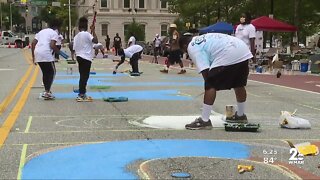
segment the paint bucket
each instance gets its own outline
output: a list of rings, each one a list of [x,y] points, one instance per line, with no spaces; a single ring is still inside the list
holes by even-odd
[[[227,119],[228,119],[232,118],[235,113],[235,109],[234,105],[226,105],[226,109],[225,114]]]

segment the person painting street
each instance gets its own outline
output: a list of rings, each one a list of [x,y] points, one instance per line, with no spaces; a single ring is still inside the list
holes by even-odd
[[[129,38],[127,47],[129,47],[136,44],[136,38],[135,38],[133,33],[130,33],[130,38]]]
[[[186,73],[186,69],[185,71],[181,58],[181,51],[179,48],[179,40],[180,36],[177,30],[177,28],[176,24],[171,24],[170,27],[170,32],[171,36],[170,41],[170,50],[168,60],[168,62],[165,68],[165,69],[159,71],[163,73],[168,73],[170,65],[174,65],[175,63],[179,63],[179,64],[181,68],[180,72],[177,74],[182,74]]]
[[[105,56],[104,48],[102,44],[103,43],[98,43],[93,45],[93,49],[95,50],[95,57],[94,55],[95,59],[98,54],[99,52],[100,51],[103,56],[103,58],[106,58],[108,56]]]
[[[255,56],[256,49],[255,45],[256,31],[255,27],[251,24],[251,15],[248,13],[243,13],[240,18],[240,23],[237,27],[235,33],[235,37],[239,38],[239,39],[243,40],[250,49],[253,56],[253,63],[257,62],[256,61]]]
[[[118,67],[123,63],[124,63],[126,57],[129,58],[130,58],[130,64],[132,67],[132,72],[129,74],[132,76],[140,76],[140,74],[138,66],[138,60],[141,59],[141,55],[143,50],[143,47],[139,45],[131,45],[131,46],[125,49],[120,48],[118,53],[120,57],[121,55],[121,60],[115,67],[113,74],[116,74]]]
[[[93,56],[93,45],[94,43],[98,43],[98,40],[95,32],[95,28],[92,24],[90,27],[92,34],[91,34],[87,31],[88,27],[88,19],[82,16],[79,20],[78,25],[79,33],[74,37],[73,48],[75,52],[77,61],[78,63],[80,76],[79,83],[79,93],[77,99],[77,101],[81,102],[84,101],[92,101],[92,98],[86,95],[86,90],[87,82],[89,78],[90,72]]]
[[[45,90],[42,94],[42,97],[46,100],[51,100],[55,99],[55,98],[51,91],[51,87],[56,73],[54,53],[60,54],[59,53],[59,49],[56,45],[57,40],[58,42],[59,36],[56,30],[59,30],[60,26],[61,26],[62,22],[56,19],[53,19],[49,24],[49,28],[44,29],[39,32],[35,35],[35,38],[32,43],[32,59],[34,64],[38,64],[39,65],[43,75],[42,80]]]
[[[197,67],[199,73],[201,73],[203,77],[205,90],[202,111],[202,115],[193,122],[184,126],[185,128],[194,130],[201,129],[212,129],[212,124],[209,118],[211,113],[216,96],[217,91],[224,90],[228,90],[233,88],[236,96],[237,106],[238,108],[234,116],[227,120],[227,122],[243,123],[247,123],[247,117],[244,113],[246,100],[247,96],[245,87],[246,85],[249,72],[248,63],[248,59],[252,58],[253,56],[248,47],[243,41],[235,37],[224,34],[216,33],[211,33],[193,37],[191,36],[182,36],[179,42],[180,48],[185,52],[187,51],[190,57]]]

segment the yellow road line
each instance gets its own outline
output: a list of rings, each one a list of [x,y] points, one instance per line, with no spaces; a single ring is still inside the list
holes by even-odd
[[[4,122],[0,129],[0,149],[2,147],[10,132],[10,131],[15,123],[22,109],[26,102],[31,89],[37,77],[39,70],[39,68],[36,68],[32,76],[32,77],[27,86],[24,90],[21,96],[17,102],[17,103]]]
[[[21,180],[22,172],[22,170],[25,164],[26,160],[26,155],[28,144],[23,144],[22,150],[21,154],[19,167],[18,171],[17,180]]]
[[[31,57],[30,51],[28,54],[28,50],[27,52],[24,48],[23,53],[25,57],[25,61],[26,59],[27,63],[31,65],[32,64],[33,64]]]
[[[24,132],[25,133],[29,133],[29,131],[31,124],[32,120],[32,116],[29,116],[26,128]]]
[[[12,101],[22,87],[25,82],[30,75],[32,70],[32,67],[34,66],[29,66],[28,70],[26,72],[22,78],[13,91],[11,91],[11,92],[0,105],[0,115],[4,112],[7,107]]]

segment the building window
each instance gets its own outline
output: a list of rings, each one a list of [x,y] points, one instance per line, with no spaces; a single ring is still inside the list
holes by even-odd
[[[161,3],[161,7],[162,9],[166,9],[167,7],[167,1],[162,0],[160,1]]]
[[[101,27],[102,31],[101,29],[101,35],[104,36],[108,35],[108,24],[102,24]]]
[[[123,4],[124,8],[130,8],[130,1],[132,0],[122,0],[125,2]]]
[[[108,0],[101,0],[100,3],[101,7],[106,8],[108,7]]]
[[[167,36],[168,35],[167,31],[168,29],[168,25],[161,25],[161,36]]]
[[[139,8],[144,9],[145,7],[145,1],[143,0],[139,0]]]

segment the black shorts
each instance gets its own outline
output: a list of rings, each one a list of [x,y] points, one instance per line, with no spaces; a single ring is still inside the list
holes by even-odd
[[[205,82],[205,89],[208,89],[213,88],[217,90],[225,90],[233,88],[242,87],[246,86],[249,72],[248,62],[250,62],[247,60],[233,65],[226,66],[222,66],[211,69],[208,73],[208,77]]]
[[[178,48],[178,50],[173,50],[169,52],[169,56],[168,58],[171,65],[173,65],[173,64],[182,62],[181,59],[181,52]]]

